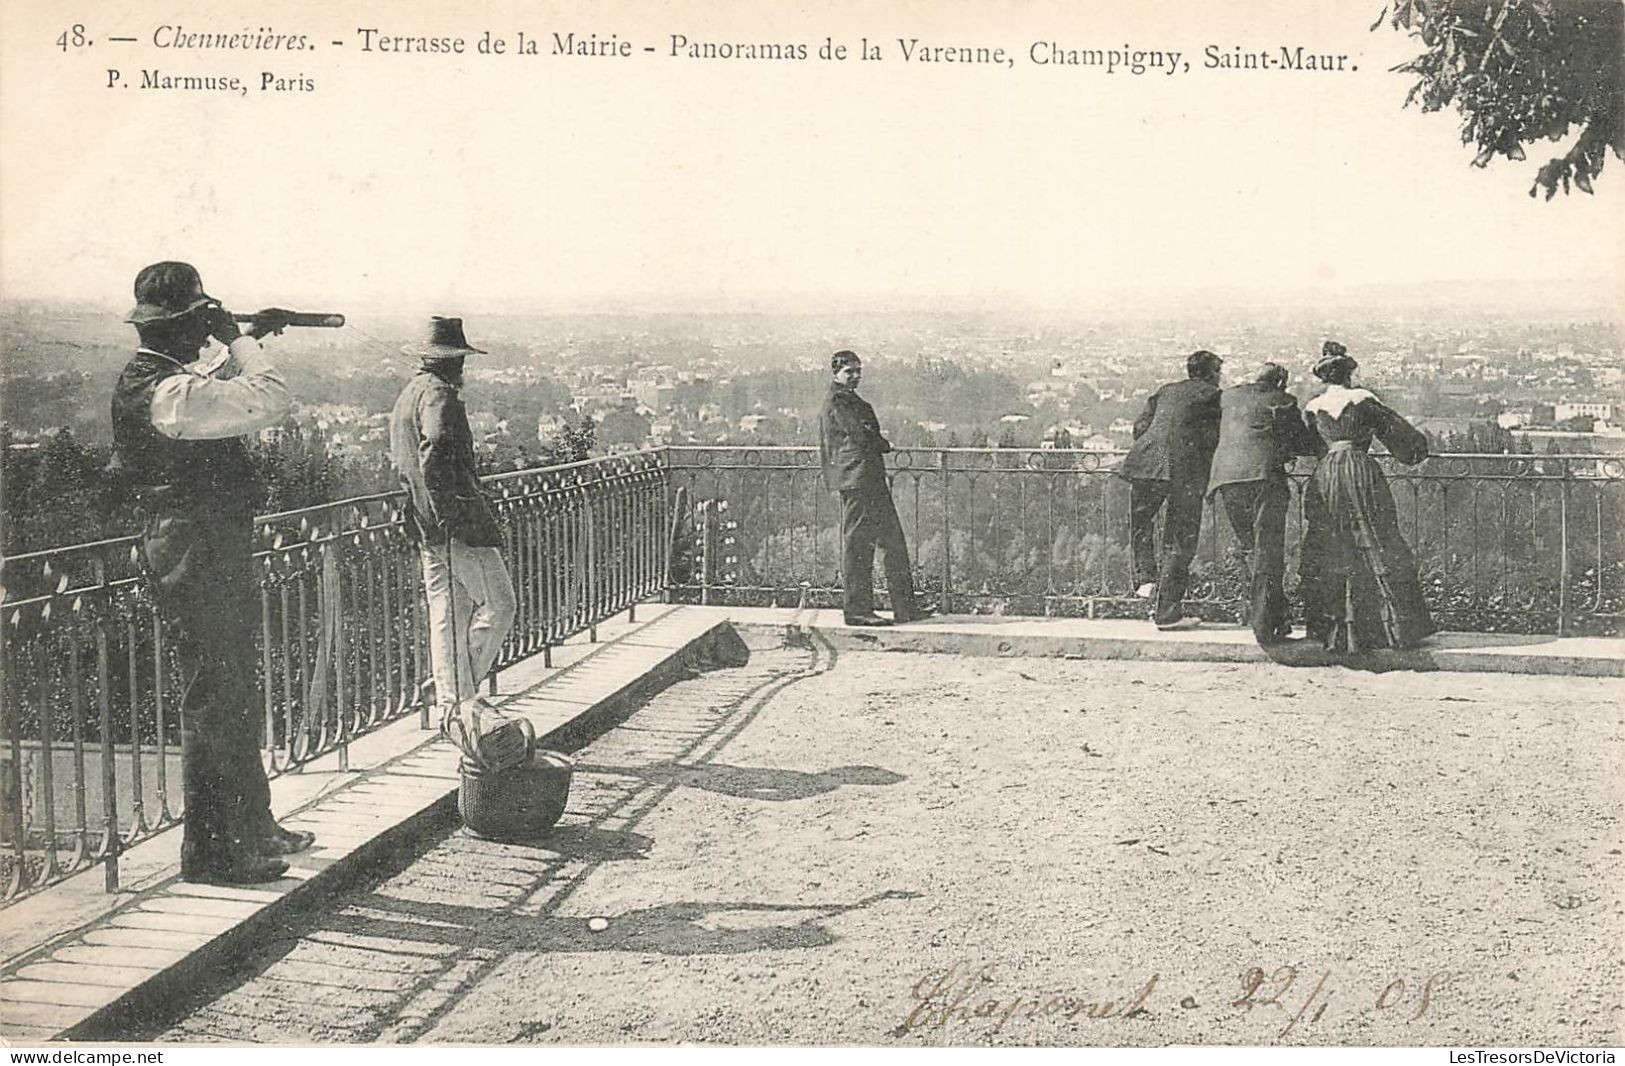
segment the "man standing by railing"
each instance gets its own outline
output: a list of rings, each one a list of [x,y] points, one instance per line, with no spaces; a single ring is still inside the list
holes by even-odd
[[[1277,363],[1266,362],[1251,381],[1224,390],[1220,398],[1220,431],[1209,480],[1209,491],[1223,507],[1243,554],[1250,586],[1248,622],[1259,645],[1279,643],[1290,635],[1289,613],[1282,585],[1285,565],[1285,527],[1290,494],[1286,470],[1296,456],[1324,454],[1326,446],[1305,421],[1295,398],[1285,391],[1289,373]]]
[[[241,335],[232,314],[204,292],[197,270],[187,263],[161,262],[142,269],[134,283],[136,305],[127,318],[139,334],[140,347],[117,381],[111,407],[114,445],[113,475],[132,488],[144,513],[143,556],[157,602],[181,659],[184,822],[182,877],[190,881],[233,884],[269,882],[287,871],[280,856],[310,847],[315,836],[278,827],[271,812],[269,786],[260,755],[255,679],[261,676],[255,642],[259,599],[252,554],[254,479],[242,435],[280,423],[292,406],[287,387],[263,354],[257,339],[284,326],[287,313],[272,308],[256,315],[248,335]],[[226,361],[206,375],[194,365],[212,337],[229,346]]]
[[[1200,529],[1203,501],[1219,427],[1219,375],[1223,360],[1211,351],[1199,350],[1187,357],[1187,379],[1162,386],[1149,398],[1146,409],[1134,424],[1134,442],[1118,473],[1131,483],[1131,538],[1137,595],[1156,598],[1152,617],[1160,630],[1194,629],[1201,619],[1183,616],[1183,601]],[[1153,525],[1158,511],[1163,511],[1162,555],[1159,561],[1153,550]]]
[[[903,532],[887,482],[883,457],[892,447],[882,435],[873,407],[855,393],[862,374],[862,362],[854,352],[842,349],[831,357],[832,380],[819,416],[821,463],[825,482],[842,500],[844,615],[847,625],[884,626],[892,623],[874,613],[873,584],[873,558],[877,545],[882,552],[895,623],[906,622],[930,616],[934,610],[916,604],[910,561]]]
[[[478,482],[471,431],[460,392],[466,355],[483,352],[466,342],[461,318],[433,317],[428,342],[402,347],[403,353],[419,359],[419,369],[400,394],[390,415],[391,455],[407,497],[405,531],[420,551],[429,611],[430,648],[436,693],[444,727],[447,717],[463,702],[476,701],[486,711],[477,686],[488,674],[512,624],[516,608],[515,590],[499,550],[504,538]]]

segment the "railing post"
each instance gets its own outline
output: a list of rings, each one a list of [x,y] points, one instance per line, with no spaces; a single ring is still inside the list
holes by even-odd
[[[270,590],[272,566],[268,558],[260,566],[257,585],[260,601],[261,647],[261,692],[264,736],[262,748],[270,753],[271,769],[277,769],[276,712],[273,684],[275,673],[273,658],[274,639],[272,625]],[[286,656],[284,651],[283,661],[286,668]]]
[[[711,601],[711,577],[714,564],[714,539],[712,527],[713,512],[712,501],[701,501],[700,508],[702,516],[701,529],[701,605],[709,605]]]
[[[662,473],[667,479],[666,487],[669,491],[669,495],[662,493],[662,503],[669,503],[669,514],[660,514],[660,527],[665,536],[663,557],[660,561],[662,569],[661,581],[663,597],[662,602],[669,604],[674,602],[673,564],[677,546],[678,533],[685,519],[692,517],[692,505],[688,503],[689,495],[686,486],[672,487],[670,481],[671,472],[669,467],[662,467]]]
[[[1569,547],[1569,515],[1571,464],[1567,459],[1561,459],[1560,500],[1560,561],[1557,633],[1559,637],[1568,636],[1570,631],[1571,593],[1572,578]]]
[[[349,649],[344,626],[345,616],[345,598],[343,588],[343,526],[337,521],[330,542],[320,546],[317,554],[323,577],[318,596],[321,640],[325,642],[329,639],[327,628],[331,618],[331,657],[334,682],[333,727],[340,772],[349,772],[348,749],[349,735],[346,703],[353,694],[346,684],[346,668]],[[312,542],[317,540],[317,530],[312,530]],[[328,581],[329,565],[332,577]],[[326,552],[333,552],[330,559]]]
[[[109,640],[106,613],[110,608],[110,593],[104,603],[95,623],[97,655],[98,697],[101,735],[104,839],[103,843],[105,882],[105,891],[111,893],[119,890],[119,857],[123,847],[117,821],[115,750],[112,735],[112,714],[110,692]],[[102,582],[105,592],[106,580],[102,574]]]
[[[604,591],[598,568],[598,543],[601,519],[599,502],[596,494],[589,489],[584,491],[585,545],[585,571],[587,591],[587,610],[589,643],[596,643],[598,639],[596,620],[599,616],[604,602]],[[603,484],[601,480],[596,483],[601,488]]]
[[[157,824],[161,826],[175,820],[169,804],[169,784],[167,770],[167,722],[165,712],[165,671],[166,661],[161,620],[155,603],[148,610],[153,636],[154,697],[156,756],[155,774],[158,804]]]
[[[77,835],[75,865],[91,852],[86,801],[85,714],[80,654],[81,634],[79,624],[83,616],[80,612],[83,601],[79,600],[74,607],[75,615],[70,632],[68,660],[68,683],[72,722],[74,769],[74,799],[75,829]],[[4,691],[3,682],[0,682],[0,692]]]
[[[21,714],[21,684],[15,700],[8,686],[13,672],[12,656],[14,639],[20,643],[20,635],[14,638],[13,632],[19,630],[22,622],[20,612],[15,612],[8,619],[0,618],[0,626],[4,626],[5,632],[0,634],[0,711],[3,715],[10,754],[10,765],[5,777],[4,792],[9,813],[7,819],[11,833],[12,870],[3,889],[4,898],[10,899],[20,894],[27,885],[28,868],[26,859],[22,752],[20,722]]]
[[[943,544],[941,566],[941,576],[942,588],[939,606],[942,615],[951,614],[951,551],[950,482],[948,464],[948,453],[946,449],[938,451],[938,466],[942,481],[942,524]]]
[[[41,632],[41,649],[47,656],[35,656],[37,704],[39,712],[40,789],[45,798],[43,843],[44,849],[44,864],[39,876],[39,883],[45,883],[61,876],[57,852],[55,805],[53,707],[48,666],[50,646]],[[54,597],[51,606],[60,607],[63,601]],[[137,745],[136,756],[139,761],[139,749]],[[21,766],[19,762],[16,767],[20,774]]]
[[[138,677],[138,631],[134,620],[136,607],[132,603],[130,616],[125,620],[127,692],[131,738],[132,825],[130,831],[131,841],[135,840],[147,827],[145,813],[143,779],[141,767],[141,750]]]

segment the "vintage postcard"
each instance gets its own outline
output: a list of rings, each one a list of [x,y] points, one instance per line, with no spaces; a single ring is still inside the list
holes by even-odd
[[[1140,5],[1024,0],[859,3],[267,2],[74,4],[13,0],[0,13],[0,698],[0,1037],[14,1049],[99,1041],[135,1050],[301,1046],[1367,1047],[1564,1052],[1538,1061],[1611,1062],[1625,1023],[1625,639],[1625,145],[1619,0],[1321,0]]]

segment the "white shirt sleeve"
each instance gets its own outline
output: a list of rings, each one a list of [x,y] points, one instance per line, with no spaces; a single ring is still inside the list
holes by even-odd
[[[222,439],[250,433],[278,424],[291,410],[291,395],[279,374],[265,357],[258,341],[246,334],[231,343],[228,358],[210,376],[195,372],[165,378],[154,389],[150,410],[154,427],[163,435],[177,439]]]

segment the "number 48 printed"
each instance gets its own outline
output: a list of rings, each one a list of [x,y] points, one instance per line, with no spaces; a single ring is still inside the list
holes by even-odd
[[[56,41],[57,46],[65,52],[72,48],[77,49],[90,46],[93,42],[87,37],[85,27],[81,24],[74,24],[71,28],[63,32]]]

